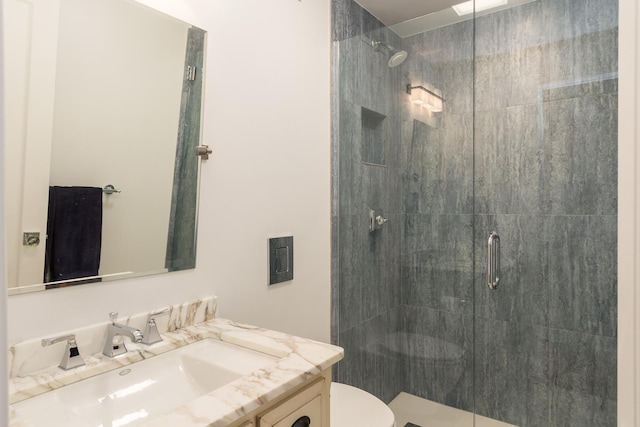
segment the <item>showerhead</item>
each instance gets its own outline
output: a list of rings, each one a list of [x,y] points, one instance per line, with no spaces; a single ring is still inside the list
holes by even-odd
[[[389,57],[387,64],[391,68],[399,65],[404,62],[408,55],[406,51],[402,50],[398,51],[393,47],[381,41],[373,40],[371,42],[373,48],[376,52],[380,52],[385,54]]]
[[[395,53],[389,58],[388,62],[388,66],[391,67],[395,67],[399,65],[404,62],[408,55],[407,51],[402,50]]]

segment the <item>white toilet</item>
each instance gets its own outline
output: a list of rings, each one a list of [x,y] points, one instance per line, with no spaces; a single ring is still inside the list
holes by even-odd
[[[379,399],[371,394],[365,391],[352,386],[340,383],[332,382],[330,394],[330,423],[331,427],[395,427],[395,418],[393,413],[389,407]]]

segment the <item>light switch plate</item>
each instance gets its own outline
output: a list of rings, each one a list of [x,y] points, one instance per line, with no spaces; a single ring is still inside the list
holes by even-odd
[[[293,280],[293,236],[286,236],[288,237],[269,238],[269,285],[271,285],[287,281]]]

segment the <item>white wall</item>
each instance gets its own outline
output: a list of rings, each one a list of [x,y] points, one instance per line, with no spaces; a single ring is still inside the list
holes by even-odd
[[[640,164],[640,125],[637,119],[640,112],[640,33],[638,29],[640,21],[640,6],[636,0],[620,0],[619,64],[619,82],[620,86],[619,103],[619,135],[618,180],[619,195],[618,216],[618,388],[618,427],[640,427],[640,178],[639,172]]]
[[[8,407],[8,395],[7,352],[3,350],[7,347],[7,341],[6,300],[6,292],[0,292],[0,384],[4,384],[0,388],[0,427],[8,426],[8,411],[4,409]],[[7,273],[6,268],[5,247],[5,220],[4,203],[0,203],[0,289],[5,289]],[[0,96],[0,165],[4,165],[4,103]],[[3,43],[3,35],[0,31],[0,93],[4,93],[4,88]],[[0,200],[4,200],[5,190],[5,182],[4,175],[0,173]],[[0,22],[3,22],[3,16],[4,8],[0,6]]]
[[[314,0],[280,0],[274,1],[144,0],[149,4],[208,31],[204,124],[204,143],[213,147],[213,156],[202,168],[197,266],[195,270],[9,297],[8,306],[10,342],[53,333],[72,327],[107,320],[107,312],[134,313],[211,294],[218,294],[221,316],[329,342],[330,315],[330,2]],[[292,233],[295,240],[295,281],[269,288],[267,284],[267,236]]]

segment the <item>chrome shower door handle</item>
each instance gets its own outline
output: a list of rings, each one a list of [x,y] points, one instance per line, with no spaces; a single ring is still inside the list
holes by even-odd
[[[490,233],[488,240],[487,271],[487,282],[489,289],[494,290],[498,288],[500,273],[500,239],[497,232],[494,231]]]

